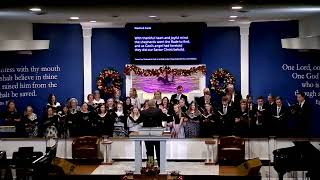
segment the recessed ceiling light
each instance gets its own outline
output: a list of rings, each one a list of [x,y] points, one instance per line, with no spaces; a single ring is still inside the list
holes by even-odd
[[[235,18],[239,17],[235,15],[231,15],[231,16],[228,17],[230,18]]]
[[[234,19],[229,19],[228,21],[232,22],[236,21]]]
[[[34,12],[38,12],[42,11],[42,9],[38,7],[33,7],[29,9],[30,11]]]
[[[242,9],[244,7],[240,6],[232,6],[232,8],[230,9],[237,10]]]
[[[98,21],[92,20],[89,22],[94,23]]]
[[[147,17],[151,18],[156,18],[158,16],[153,15],[151,15]]]
[[[79,20],[81,18],[74,16],[69,18],[72,20]]]

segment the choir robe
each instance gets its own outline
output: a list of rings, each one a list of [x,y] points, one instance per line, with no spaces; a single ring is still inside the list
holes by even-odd
[[[110,114],[106,113],[104,114],[97,114],[96,119],[97,119],[97,123],[98,135],[101,136],[105,136],[112,137],[113,133],[114,120],[110,116]]]
[[[209,113],[211,114],[205,113],[204,112],[201,116],[200,131],[201,137],[205,137],[204,138],[208,137],[212,137],[212,135],[218,135],[220,128],[220,118],[218,114],[214,113]]]
[[[235,112],[235,119],[240,119],[240,121],[236,122],[235,120],[234,129],[234,133],[238,135],[247,135],[248,133],[250,120],[249,117],[249,110],[245,109],[246,110],[243,110],[240,109]]]
[[[188,119],[186,123],[185,124],[185,129],[184,127],[185,133],[185,137],[188,138],[199,138],[200,136],[200,128],[201,114],[200,112],[190,113],[189,111],[186,113],[184,113],[184,116]]]
[[[97,135],[97,131],[96,126],[97,123],[95,122],[96,120],[94,116],[94,114],[89,111],[88,112],[84,112],[80,111],[79,113],[78,111],[78,120],[80,124],[80,130],[79,132],[81,136],[88,136]]]
[[[79,115],[79,109],[81,108],[77,108],[75,109],[71,109],[69,110],[67,115],[66,117],[67,131],[69,131],[69,133],[67,133],[71,136],[69,137],[76,137],[80,135],[79,132],[80,128]]]

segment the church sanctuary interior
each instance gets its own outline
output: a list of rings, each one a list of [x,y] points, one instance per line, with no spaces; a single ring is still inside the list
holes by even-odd
[[[314,0],[216,0],[212,1],[196,0],[108,0],[0,0],[0,180],[67,179],[149,179],[155,180],[222,179],[309,180],[320,179],[320,80],[320,1]]]

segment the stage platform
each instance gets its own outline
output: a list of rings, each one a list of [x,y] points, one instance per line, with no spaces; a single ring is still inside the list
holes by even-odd
[[[219,175],[219,166],[217,165],[206,166],[203,162],[167,162],[166,174],[170,173],[171,170],[179,171],[181,175]],[[91,174],[92,175],[125,175],[125,171],[131,170],[132,172],[135,169],[133,161],[119,161],[117,162],[116,162],[112,165],[101,165],[96,168]],[[144,161],[143,166],[147,165]]]
[[[166,174],[168,174],[172,171],[179,171],[182,176],[203,176],[207,177],[212,176],[218,177],[219,176],[240,177],[237,168],[234,166],[204,165],[204,162],[173,162],[169,161],[167,164]],[[105,175],[109,175],[124,176],[126,171],[130,170],[134,172],[134,161],[117,161],[112,165],[99,165],[94,171],[89,174],[92,175],[98,175],[102,176]],[[262,166],[260,170],[260,175],[262,180],[278,179],[278,173],[274,170],[273,166]],[[284,179],[291,180],[299,180],[306,179],[306,172],[300,171],[293,171],[285,174]],[[145,161],[142,165],[145,166]]]

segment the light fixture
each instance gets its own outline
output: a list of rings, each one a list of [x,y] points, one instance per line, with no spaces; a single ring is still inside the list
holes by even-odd
[[[235,10],[239,10],[243,8],[242,6],[232,6],[231,10],[232,9]]]
[[[30,11],[35,12],[41,12],[43,10],[41,8],[37,7],[33,7],[29,9]]]
[[[153,15],[151,15],[147,17],[151,18],[156,18],[158,16]]]
[[[70,17],[71,20],[79,20],[81,18],[74,16]]]
[[[234,19],[229,19],[228,21],[232,22],[236,21]]]
[[[228,17],[230,18],[235,18],[239,17],[235,15],[231,15],[231,16]]]
[[[98,21],[92,20],[88,22],[94,23]]]

